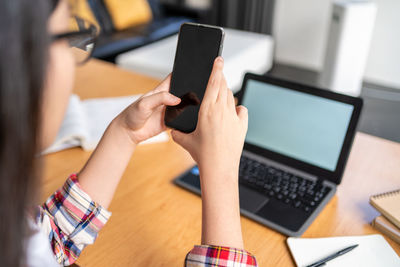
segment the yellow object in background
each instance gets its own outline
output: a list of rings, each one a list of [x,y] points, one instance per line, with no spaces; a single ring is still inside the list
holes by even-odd
[[[68,0],[70,6],[71,14],[75,16],[77,16],[95,25],[98,29],[100,28],[98,22],[93,13],[87,1],[88,0]],[[75,21],[72,21],[69,26],[70,26],[70,30],[78,30],[78,26],[76,25]]]
[[[110,14],[113,21],[114,26],[116,30],[123,30],[136,25],[143,24],[149,22],[152,18],[152,12],[147,0],[103,0]]]

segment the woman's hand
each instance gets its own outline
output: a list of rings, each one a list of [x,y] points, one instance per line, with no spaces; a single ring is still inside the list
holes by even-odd
[[[172,131],[172,135],[175,141],[188,151],[199,166],[199,168],[205,172],[211,171],[225,176],[232,173],[237,173],[245,137],[247,130],[247,123],[248,117],[246,108],[242,106],[235,107],[235,102],[232,92],[228,87],[223,72],[223,60],[220,56],[215,61],[203,101],[200,108],[197,127],[195,131],[189,134],[185,134],[178,131]]]
[[[160,133],[166,129],[164,122],[165,107],[178,105],[181,101],[181,99],[169,93],[170,79],[170,74],[161,84],[151,91],[145,94],[123,111],[116,119],[123,128],[126,129],[129,136],[134,144],[137,144]]]
[[[193,158],[198,164],[200,172],[202,199],[202,244],[243,248],[240,219],[238,183],[238,169],[247,128],[248,117],[246,108],[242,106],[236,107],[232,92],[228,88],[223,73],[223,61],[220,57],[215,60],[214,65],[200,109],[196,130],[192,133],[186,134],[176,131],[172,131],[173,139],[190,153]]]
[[[144,95],[139,99],[128,107],[112,121],[95,150],[86,164],[78,175],[81,186],[92,198],[96,202],[100,203],[103,207],[107,208],[110,204],[116,188],[133,153],[137,144],[165,130],[164,119],[165,105],[176,105],[180,103],[180,99],[174,96],[169,93],[170,76],[168,76],[158,87]]]

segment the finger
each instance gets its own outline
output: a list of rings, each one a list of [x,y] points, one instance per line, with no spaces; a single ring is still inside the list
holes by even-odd
[[[173,95],[168,92],[159,92],[152,95],[144,97],[140,99],[138,104],[138,108],[144,110],[152,110],[162,105],[173,106],[178,105],[181,101],[181,99]]]
[[[236,111],[239,118],[242,122],[247,124],[248,120],[248,112],[247,108],[241,105],[236,107]]]
[[[213,68],[211,73],[203,100],[203,103],[215,103],[216,100],[219,92],[219,88],[220,82],[223,66],[223,61],[222,57],[217,57],[215,61],[214,62]]]
[[[169,92],[170,87],[171,75],[170,73],[157,87],[143,95],[144,96],[148,96],[152,95],[156,93],[166,91],[164,92]]]
[[[171,133],[171,135],[174,141],[185,149],[187,149],[189,142],[189,140],[190,134],[186,134],[177,130],[172,130]]]
[[[232,90],[228,89],[228,94],[227,98],[228,106],[230,109],[234,110],[235,106],[235,101]]]
[[[227,83],[224,75],[222,71],[221,78],[219,88],[219,92],[218,96],[217,101],[219,101],[223,104],[225,105],[227,100],[228,90]]]

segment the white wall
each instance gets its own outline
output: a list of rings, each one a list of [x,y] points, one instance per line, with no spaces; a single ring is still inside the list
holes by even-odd
[[[322,70],[327,37],[329,29],[331,6],[332,0],[276,0],[276,6],[274,22],[274,33],[276,40],[276,53],[275,57],[278,62],[304,67],[315,70]],[[373,0],[378,5],[378,11],[367,66],[365,73],[365,80],[383,85],[400,88],[400,0]]]

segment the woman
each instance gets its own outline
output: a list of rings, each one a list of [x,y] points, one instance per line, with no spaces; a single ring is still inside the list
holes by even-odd
[[[0,191],[0,256],[1,266],[56,266],[60,264],[69,265],[75,261],[84,247],[94,241],[98,232],[111,215],[107,210],[120,179],[137,144],[165,130],[163,114],[166,106],[179,104],[181,100],[169,93],[169,77],[156,88],[143,96],[114,119],[104,134],[98,146],[82,170],[70,176],[63,187],[54,194],[39,208],[33,207],[39,193],[41,159],[36,155],[53,142],[62,120],[73,85],[75,59],[82,61],[82,51],[77,54],[75,48],[71,49],[70,44],[85,38],[92,33],[92,28],[81,27],[85,24],[77,20],[80,31],[68,32],[70,24],[67,0],[0,0],[0,140],[1,144],[0,161],[1,184]],[[232,93],[227,87],[222,71],[224,61],[219,57],[215,62],[200,111],[198,126],[195,132],[188,134],[172,131],[173,139],[188,151],[199,165],[203,197],[202,246],[195,246],[188,254],[185,260],[186,266],[231,266],[234,262],[256,267],[255,258],[243,250],[238,201],[238,174],[239,160],[247,127],[247,110],[243,107],[235,107]]]

